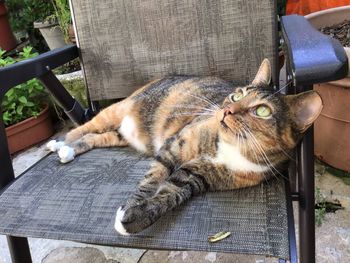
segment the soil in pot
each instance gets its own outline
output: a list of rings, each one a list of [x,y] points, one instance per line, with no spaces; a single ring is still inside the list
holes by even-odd
[[[350,47],[350,20],[344,20],[343,22],[335,24],[331,26],[328,26],[320,28],[320,31],[325,34],[331,36],[331,37],[339,40],[341,44],[345,47]]]
[[[27,148],[44,140],[48,138],[53,135],[54,131],[50,116],[48,104],[45,107],[39,114],[36,118],[32,117],[6,128],[6,132],[7,136],[9,149],[11,154]]]

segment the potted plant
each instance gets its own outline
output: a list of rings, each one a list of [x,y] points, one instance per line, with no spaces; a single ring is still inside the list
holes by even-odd
[[[68,0],[52,0],[55,11],[56,16],[58,20],[58,22],[62,30],[66,42],[75,42],[74,31],[72,24],[72,20],[70,11],[69,2]]]
[[[9,90],[5,95],[1,105],[3,120],[6,127],[6,130],[10,153],[13,153],[26,148],[50,137],[53,133],[53,128],[49,114],[48,105],[42,98],[45,96],[44,88],[36,79],[32,79]],[[37,53],[32,52],[32,47],[25,47],[17,59],[10,57],[3,57],[5,51],[0,50],[0,67],[4,67],[25,59],[31,58],[37,55]]]
[[[13,34],[8,20],[7,13],[7,8],[6,8],[4,0],[0,0],[0,48],[4,49],[5,50],[11,50],[15,48],[17,44],[16,40]]]
[[[64,36],[61,27],[60,27],[56,16],[55,15],[51,15],[44,20],[42,21],[37,21],[33,23],[34,27],[34,28],[39,29],[40,32],[44,38],[47,44],[51,50],[62,47],[66,44],[64,40]]]
[[[322,98],[324,106],[323,110],[315,124],[315,155],[321,160],[336,168],[350,172],[350,114],[350,74],[346,78],[336,81],[314,85],[314,89],[318,91]],[[341,41],[348,56],[350,62],[350,20],[350,6],[345,6],[325,10],[309,14],[305,17],[317,28],[322,32],[327,34]]]
[[[41,53],[46,52],[48,48],[46,43],[39,31],[34,29],[33,24],[34,21],[44,21],[45,18],[49,16],[55,12],[50,0],[5,0],[7,8],[8,8],[10,25],[13,31],[23,43],[29,38],[30,43],[35,49]]]
[[[54,10],[53,14],[47,17],[42,21],[38,21],[34,22],[34,28],[39,29],[50,49],[58,48],[64,46],[69,39],[69,28],[71,24],[71,18],[68,0],[51,0],[52,5]]]

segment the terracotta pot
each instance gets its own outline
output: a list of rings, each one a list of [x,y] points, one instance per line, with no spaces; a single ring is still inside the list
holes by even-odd
[[[350,74],[347,78],[332,82],[314,85],[314,89],[321,95],[324,105],[323,109],[320,116],[315,123],[315,155],[323,161],[332,166],[345,171],[350,172],[350,102]],[[307,15],[306,18],[317,28],[328,26],[339,23],[350,17],[350,6],[346,6],[325,10]],[[350,63],[350,48],[345,48],[349,58]]]
[[[7,51],[11,50],[15,48],[17,44],[16,40],[13,34],[8,20],[7,13],[7,9],[4,2],[0,0],[0,47],[5,50]]]
[[[19,151],[29,147],[48,138],[53,135],[54,130],[52,124],[49,112],[49,108],[46,104],[44,110],[42,110],[37,118],[32,117],[6,128],[6,132],[7,136],[10,153],[12,154]]]

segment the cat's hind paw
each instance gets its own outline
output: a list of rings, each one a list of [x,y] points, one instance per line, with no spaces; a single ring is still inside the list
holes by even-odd
[[[58,150],[65,145],[63,141],[50,140],[46,145],[46,147],[49,151],[54,152],[58,151]]]
[[[66,146],[62,146],[59,150],[58,153],[60,160],[61,163],[67,163],[73,160],[75,156],[75,152],[73,148],[65,145]]]
[[[127,235],[131,235],[130,234],[125,228],[122,222],[125,212],[123,209],[123,207],[119,207],[116,214],[115,225],[114,224],[115,229],[119,234],[127,236]]]

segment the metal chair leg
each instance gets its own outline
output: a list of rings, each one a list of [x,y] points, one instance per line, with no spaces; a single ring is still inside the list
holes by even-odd
[[[27,238],[19,237],[7,236],[7,240],[9,249],[11,255],[12,263],[32,263],[32,261],[28,242]]]
[[[290,188],[290,183],[291,177],[289,177],[289,180],[285,180],[286,194],[287,209],[288,221],[288,231],[289,247],[290,263],[297,263],[298,261],[297,247],[296,243],[295,228],[292,198]]]
[[[1,166],[0,175],[0,191],[9,185],[15,178],[12,165],[11,157],[9,153],[6,134],[4,125],[2,121],[2,115],[0,109],[0,157],[1,155],[0,162],[0,168]],[[8,245],[13,263],[32,263],[28,242],[26,238],[15,237],[11,236],[7,236]]]
[[[313,127],[310,127],[306,133],[304,138],[302,141],[298,151],[298,173],[299,181],[298,179],[299,199],[299,239],[300,261],[302,263],[315,263],[315,232],[314,195],[314,189],[315,185],[314,180],[314,154],[313,152],[314,146]]]

